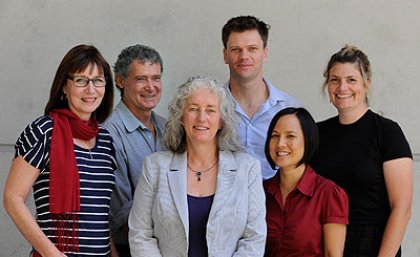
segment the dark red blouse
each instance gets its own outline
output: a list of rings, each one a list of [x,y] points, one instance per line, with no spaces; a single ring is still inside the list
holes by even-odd
[[[329,223],[348,224],[348,211],[349,207],[347,195],[344,190],[339,187],[333,182],[316,174],[308,164],[305,172],[293,191],[288,196],[283,207],[281,203],[281,194],[279,186],[279,172],[272,178],[264,182],[264,187],[266,194],[266,198],[267,216],[266,216],[268,231],[265,256],[270,257],[281,257],[285,256],[289,257],[298,256],[303,257],[308,256],[315,257],[324,257],[323,234],[323,225]]]

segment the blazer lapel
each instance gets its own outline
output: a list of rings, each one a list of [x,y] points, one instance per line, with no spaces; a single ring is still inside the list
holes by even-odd
[[[189,225],[188,216],[187,187],[187,176],[186,172],[187,168],[186,157],[186,153],[182,154],[174,154],[169,167],[168,177],[168,181],[171,194],[177,210],[181,219],[183,225],[186,238],[188,238]]]
[[[209,218],[209,222],[214,214],[218,212],[216,211],[223,206],[225,197],[230,194],[230,193],[234,187],[234,185],[237,175],[237,167],[236,162],[231,151],[219,151],[219,156],[218,175],[217,182],[216,191],[210,213]]]

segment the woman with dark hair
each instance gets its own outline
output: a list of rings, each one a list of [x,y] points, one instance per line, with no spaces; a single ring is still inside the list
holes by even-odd
[[[263,256],[266,232],[264,200],[260,164],[256,159],[240,151],[241,147],[236,134],[236,119],[233,102],[229,96],[226,87],[210,77],[194,77],[179,87],[169,107],[169,114],[164,135],[163,143],[170,151],[154,153],[144,159],[141,178],[136,188],[132,208],[128,219],[130,248],[132,257],[156,257],[179,256],[197,257],[216,256],[249,256],[256,257]]]
[[[318,127],[320,134],[320,146],[311,161],[311,165],[323,176],[332,180],[344,189],[348,194],[350,205],[348,226],[344,253],[344,257],[368,257],[401,256],[400,245],[411,214],[413,187],[413,168],[411,150],[401,128],[397,123],[378,114],[369,109],[368,93],[371,87],[372,72],[370,63],[367,56],[358,48],[347,45],[331,56],[325,71],[323,89],[327,91],[331,102],[337,110],[338,115],[318,123]]]
[[[289,107],[278,112],[273,118],[269,126],[265,148],[266,157],[272,168],[278,170],[274,177],[263,182],[266,194],[267,220],[268,233],[265,256],[270,257],[296,256],[331,257],[339,257],[343,255],[344,242],[348,220],[348,201],[346,193],[331,181],[317,175],[307,163],[315,151],[318,145],[318,132],[315,121],[306,109]]]
[[[114,174],[115,164],[112,140],[107,131],[99,127],[98,123],[103,122],[110,113],[113,101],[113,82],[110,67],[99,51],[95,47],[87,45],[77,45],[65,55],[58,68],[50,92],[50,97],[45,109],[45,114],[26,127],[15,144],[15,156],[4,189],[4,207],[20,231],[33,247],[32,256],[110,256],[110,239],[108,223],[108,214],[110,198],[114,183]],[[25,203],[32,187],[36,208],[36,218],[33,217]]]

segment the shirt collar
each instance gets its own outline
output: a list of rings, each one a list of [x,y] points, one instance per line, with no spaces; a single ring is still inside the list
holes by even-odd
[[[315,187],[315,181],[316,175],[313,169],[308,165],[306,165],[306,168],[304,173],[302,177],[296,186],[296,190],[297,190],[303,194],[312,197],[314,193]],[[271,194],[272,195],[276,195],[276,193],[280,190],[279,187],[279,182],[280,176],[279,171],[278,171],[275,176],[268,180],[264,181],[264,185],[266,192]]]
[[[280,179],[279,171],[277,171],[277,173],[271,178],[263,182],[266,192],[272,195],[276,195],[280,189],[279,188],[279,177]]]
[[[268,79],[263,78],[264,81],[267,86],[268,92],[269,92],[269,96],[267,100],[267,102],[273,105],[277,104],[278,102],[282,102],[286,101],[287,97],[284,92],[281,91],[276,89],[271,83]]]
[[[302,177],[296,186],[296,189],[300,191],[301,193],[311,197],[313,196],[315,188],[315,181],[316,175],[313,169],[308,165],[306,165],[306,168],[304,173]]]
[[[264,81],[267,86],[267,87],[269,94],[267,101],[270,105],[274,105],[278,103],[278,102],[282,102],[286,101],[287,95],[285,95],[285,93],[281,91],[276,89],[267,78],[263,78]],[[236,105],[237,103],[237,102],[235,98],[233,96],[230,89],[230,80],[226,82],[225,86],[227,87],[230,94],[235,103]]]
[[[127,131],[130,132],[137,130],[137,128],[146,129],[148,129],[138,118],[134,116],[134,115],[128,108],[122,100],[121,100],[116,107],[115,111],[117,111],[120,116],[123,123]],[[154,114],[152,110],[152,120],[154,120]]]

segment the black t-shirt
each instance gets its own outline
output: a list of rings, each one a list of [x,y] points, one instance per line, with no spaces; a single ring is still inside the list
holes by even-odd
[[[383,172],[383,162],[390,160],[405,157],[412,158],[412,154],[408,143],[399,125],[395,122],[368,110],[359,120],[352,124],[344,125],[339,123],[338,116],[317,123],[320,134],[320,146],[309,164],[321,175],[334,181],[348,193],[350,209],[349,215],[350,225],[386,225],[390,210]]]

